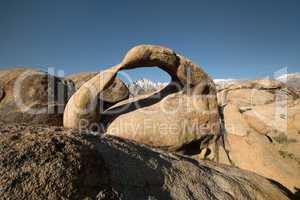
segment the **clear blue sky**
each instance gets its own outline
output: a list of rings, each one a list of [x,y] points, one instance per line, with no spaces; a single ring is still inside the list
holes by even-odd
[[[111,0],[107,1],[97,0],[0,0],[0,68],[23,66],[42,68],[53,67],[64,70],[67,74],[83,71],[98,71],[119,62],[126,51],[134,45],[143,43],[163,45],[174,49],[179,53],[184,55],[203,67],[213,78],[251,78],[270,75],[275,71],[287,65],[289,72],[300,71],[300,0],[253,0],[249,1],[239,0],[234,1],[226,0],[192,0],[188,1],[166,0]],[[155,80],[165,81],[167,76],[159,70],[142,69],[131,72],[134,78],[145,77]]]

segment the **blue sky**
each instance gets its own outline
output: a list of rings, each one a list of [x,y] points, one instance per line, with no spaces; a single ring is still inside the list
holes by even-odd
[[[67,74],[85,71],[99,71],[120,62],[125,52],[133,46],[139,44],[156,44],[172,48],[197,63],[214,78],[251,78],[270,75],[275,71],[283,67],[288,67],[288,72],[295,72],[300,71],[300,1],[294,0],[281,1],[273,0],[253,0],[249,1],[239,0],[234,1],[228,0],[212,0],[208,1],[196,0],[185,1],[153,0],[149,1],[139,0],[126,1],[116,0],[104,1],[98,0],[43,0],[0,0],[0,68],[23,66],[42,68],[51,67],[62,70]],[[139,69],[130,72],[134,79],[145,77],[153,80],[164,81],[168,80],[168,76],[158,69]]]

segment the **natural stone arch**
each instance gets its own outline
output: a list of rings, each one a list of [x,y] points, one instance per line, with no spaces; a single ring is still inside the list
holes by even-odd
[[[75,110],[85,111],[93,101],[90,97],[95,97],[98,95],[110,85],[116,76],[118,71],[125,69],[132,69],[143,66],[144,67],[150,67],[157,66],[171,75],[172,80],[178,81],[185,86],[189,83],[189,87],[194,86],[202,82],[209,82],[209,85],[214,85],[210,77],[196,65],[189,60],[177,54],[172,50],[170,49],[152,45],[141,45],[133,48],[128,52],[122,62],[100,73],[84,84],[82,86],[70,99],[66,107],[64,114],[64,126],[71,128],[78,128],[78,120],[83,119],[88,119],[92,122],[99,121],[99,118],[95,118],[93,112],[81,114]],[[188,79],[187,75],[190,71],[190,80],[186,80]],[[91,91],[97,92],[91,95]]]
[[[203,70],[186,58],[177,54],[172,50],[167,48],[151,45],[140,45],[131,49],[126,55],[120,64],[114,66],[100,73],[80,87],[80,88],[70,99],[65,109],[64,116],[64,126],[70,128],[80,128],[80,122],[83,120],[89,123],[99,123],[104,114],[97,112],[96,100],[99,94],[110,85],[120,70],[127,69],[132,69],[140,67],[158,67],[168,73],[171,77],[171,82],[179,84],[182,87],[180,93],[176,93],[177,96],[183,97],[188,104],[191,104],[192,96],[196,94],[197,100],[201,106],[205,107],[206,111],[209,111],[213,113],[200,115],[194,110],[190,113],[183,109],[184,115],[180,117],[188,118],[192,124],[195,120],[200,123],[207,129],[203,132],[199,132],[187,133],[182,130],[177,131],[174,136],[175,140],[167,138],[171,135],[169,130],[161,139],[155,138],[153,139],[151,135],[156,135],[151,130],[145,131],[146,136],[134,137],[135,133],[130,130],[127,135],[123,132],[116,133],[108,132],[110,134],[130,139],[156,147],[165,147],[169,150],[175,150],[190,142],[201,139],[202,135],[209,134],[218,135],[219,131],[219,119],[215,85],[212,80]],[[170,118],[178,120],[171,115],[166,115]],[[129,114],[139,114],[137,111]],[[161,121],[155,121],[152,123],[161,123]],[[187,93],[190,88],[191,94]],[[141,116],[142,119],[146,116]]]

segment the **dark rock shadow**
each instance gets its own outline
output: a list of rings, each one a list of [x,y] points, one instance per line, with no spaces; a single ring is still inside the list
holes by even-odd
[[[270,179],[267,179],[280,190],[287,196],[292,200],[299,200],[299,196],[300,198],[299,193],[299,189],[297,187],[296,189],[298,192],[294,193],[294,194],[288,189],[284,186],[278,182],[274,180]]]
[[[295,195],[294,200],[298,199],[299,200],[300,198],[300,188],[295,187],[296,192],[293,194]]]

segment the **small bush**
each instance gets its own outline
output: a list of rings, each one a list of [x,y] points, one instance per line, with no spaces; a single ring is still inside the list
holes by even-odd
[[[288,151],[279,150],[279,154],[284,158],[286,158],[295,159],[295,158],[294,154],[287,152]]]
[[[293,138],[288,138],[288,136],[286,134],[282,133],[281,132],[278,136],[274,136],[273,139],[280,144],[288,144],[297,142],[297,140]]]

